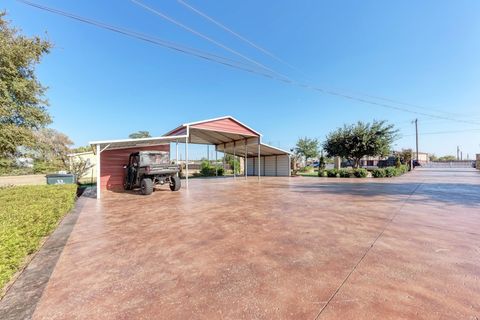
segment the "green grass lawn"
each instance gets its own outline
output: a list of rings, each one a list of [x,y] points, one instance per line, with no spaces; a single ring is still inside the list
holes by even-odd
[[[63,216],[73,208],[76,196],[77,185],[41,185],[37,186],[20,186],[16,187],[0,188],[0,291],[14,274],[21,268],[24,263],[27,256],[35,252],[41,244],[43,238],[51,233],[56,227]]]

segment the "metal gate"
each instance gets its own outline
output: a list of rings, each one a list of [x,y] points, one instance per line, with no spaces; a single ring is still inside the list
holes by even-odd
[[[475,161],[473,160],[459,160],[457,161],[431,161],[422,165],[422,167],[429,168],[474,168],[475,166]]]

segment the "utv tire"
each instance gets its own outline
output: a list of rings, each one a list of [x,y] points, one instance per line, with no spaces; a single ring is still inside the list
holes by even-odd
[[[170,190],[173,191],[178,191],[180,189],[181,185],[181,181],[179,177],[175,175],[170,178]]]
[[[145,178],[141,180],[141,193],[144,195],[150,195],[153,191],[153,181],[149,178]]]

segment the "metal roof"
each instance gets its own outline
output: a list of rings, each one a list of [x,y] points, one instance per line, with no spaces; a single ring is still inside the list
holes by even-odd
[[[287,151],[281,149],[267,144],[261,143],[260,146],[260,155],[263,156],[286,155],[290,155],[291,153]],[[256,157],[258,154],[258,144],[247,144],[247,157]],[[245,155],[245,144],[240,143],[235,146],[235,155],[242,157],[246,156]],[[229,154],[233,154],[233,144],[227,144],[223,150],[223,145],[219,145],[217,148],[218,151],[221,151]]]
[[[178,140],[183,141],[187,136],[185,135],[179,135],[181,136],[156,137],[133,139],[128,139],[112,140],[92,141],[88,143],[93,147],[99,145],[101,150],[105,150],[122,149],[139,147],[152,146],[162,145],[177,141]]]
[[[243,123],[231,116],[222,116],[224,117],[219,117],[195,122],[185,123],[166,133],[164,136],[168,136],[173,133],[180,131],[183,129],[196,132],[203,131],[207,134],[213,134],[217,135],[216,139],[212,139],[215,141],[222,141],[217,143],[207,142],[210,143],[215,144],[228,142],[241,139],[246,137],[257,136],[262,136],[260,133]],[[225,120],[227,119],[231,120],[241,126],[245,128],[254,133],[254,135],[249,134],[249,135],[227,132],[216,130],[210,130],[202,128],[192,128],[192,126],[196,126],[217,121]],[[220,135],[224,135],[224,139],[218,139]],[[203,143],[202,141],[198,143]]]

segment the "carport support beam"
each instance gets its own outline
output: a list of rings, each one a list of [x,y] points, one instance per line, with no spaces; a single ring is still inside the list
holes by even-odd
[[[176,153],[175,160],[175,164],[178,165],[178,138],[176,141]]]
[[[185,179],[186,187],[188,190],[188,173],[189,175],[188,166],[188,136],[185,140],[185,170],[186,168]]]
[[[97,144],[96,147],[96,163],[97,167],[96,178],[96,195],[97,199],[100,199],[101,197],[101,164],[100,159],[101,161],[101,156],[100,144]]]
[[[258,139],[258,167],[257,171],[258,175],[258,180],[260,180],[260,175],[261,175],[260,171],[261,163],[261,147],[260,136]]]
[[[218,154],[217,147],[215,144],[215,175],[218,176],[218,163],[217,165],[218,159]]]
[[[235,163],[236,165],[235,152],[236,143],[234,140],[233,145],[233,176],[235,180],[236,178],[236,174],[235,170],[236,168]]]
[[[248,171],[248,167],[247,169],[248,164],[246,163],[248,163],[247,156],[248,158],[247,143],[247,139],[244,140],[245,144],[245,152],[244,156],[245,154],[244,161],[244,169],[245,179],[247,179]]]

